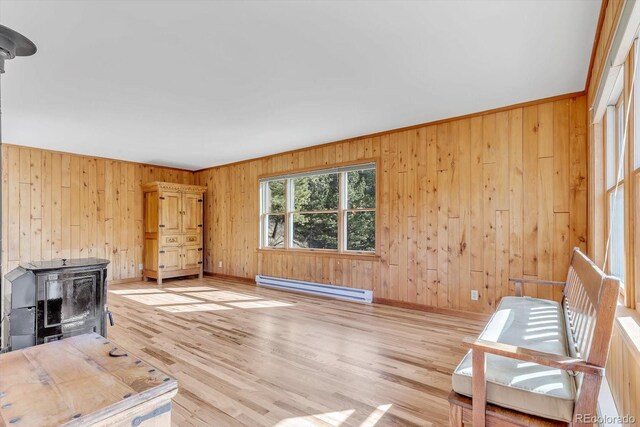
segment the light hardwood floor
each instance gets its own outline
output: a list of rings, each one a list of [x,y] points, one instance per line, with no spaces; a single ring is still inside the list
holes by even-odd
[[[179,381],[179,392],[174,401],[173,424],[177,426],[308,426],[443,426],[448,424],[448,406],[446,398],[450,390],[450,374],[465,352],[460,344],[463,337],[477,335],[484,322],[375,304],[365,305],[266,289],[225,279],[206,278],[186,280],[169,280],[161,288],[153,283],[140,282],[109,286],[108,304],[115,316],[116,326],[108,328],[109,338],[174,376]]]

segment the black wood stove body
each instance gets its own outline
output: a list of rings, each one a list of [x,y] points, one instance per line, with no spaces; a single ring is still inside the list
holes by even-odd
[[[81,259],[59,260],[25,263],[5,275],[6,284],[11,286],[11,297],[8,315],[9,325],[9,342],[10,350],[15,350],[89,332],[97,332],[106,338],[106,317],[108,313],[106,302],[107,286],[106,282],[108,259],[87,258]]]

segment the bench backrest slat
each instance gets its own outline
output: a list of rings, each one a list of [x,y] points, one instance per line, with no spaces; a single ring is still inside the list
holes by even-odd
[[[564,294],[563,302],[567,332],[569,339],[569,349],[572,356],[584,358],[590,363],[603,367],[605,366],[611,336],[619,287],[619,281],[613,277],[607,276],[592,262],[576,248],[574,250],[568,273]]]

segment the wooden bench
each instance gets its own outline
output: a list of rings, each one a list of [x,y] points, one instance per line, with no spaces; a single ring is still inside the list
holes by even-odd
[[[465,423],[471,423],[476,427],[488,425],[553,426],[591,426],[597,414],[597,401],[607,359],[619,290],[619,280],[605,274],[576,247],[573,252],[566,282],[541,281],[522,279],[509,279],[515,283],[516,297],[504,297],[478,339],[464,339],[471,349],[455,370],[452,378],[453,390],[449,397],[451,426],[461,426]],[[536,298],[522,297],[522,283],[564,286],[562,303]]]

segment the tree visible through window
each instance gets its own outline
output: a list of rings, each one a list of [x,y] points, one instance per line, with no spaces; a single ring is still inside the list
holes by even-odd
[[[376,176],[374,163],[287,176],[261,181],[261,247],[274,248],[369,252],[375,252],[375,238]]]
[[[293,230],[292,247],[299,248],[326,249],[338,249],[338,218],[339,196],[339,175],[334,173],[307,176],[293,179]]]
[[[375,251],[375,169],[364,170],[347,172],[347,212],[346,216],[347,246],[347,250],[364,251]]]

